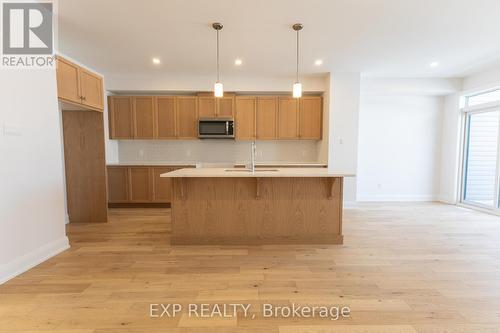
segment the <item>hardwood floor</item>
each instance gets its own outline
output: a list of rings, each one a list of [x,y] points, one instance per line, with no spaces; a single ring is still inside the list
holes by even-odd
[[[169,209],[110,209],[110,224],[72,224],[67,226],[72,248],[0,286],[0,332],[62,332],[85,333],[122,332],[277,332],[284,333],[323,332],[500,332],[500,218],[452,206],[437,204],[365,204],[344,211],[344,245],[326,246],[169,246]],[[189,318],[185,312],[174,318],[149,318],[150,303],[220,303],[250,303],[256,317],[252,319],[239,313],[238,318]],[[351,310],[351,318],[332,321],[322,318],[263,318],[259,311],[259,304],[293,304],[348,305]]]

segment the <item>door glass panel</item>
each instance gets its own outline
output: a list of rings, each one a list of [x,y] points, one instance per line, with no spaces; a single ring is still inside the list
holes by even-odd
[[[496,186],[497,168],[499,123],[500,111],[493,111],[468,115],[468,128],[466,140],[464,186],[464,201],[493,207],[497,191]]]

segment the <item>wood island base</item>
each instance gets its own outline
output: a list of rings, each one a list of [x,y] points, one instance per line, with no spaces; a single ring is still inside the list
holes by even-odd
[[[172,231],[171,244],[178,245],[252,245],[275,244],[342,244],[342,209],[343,177],[337,177],[179,177],[173,178],[172,217]]]

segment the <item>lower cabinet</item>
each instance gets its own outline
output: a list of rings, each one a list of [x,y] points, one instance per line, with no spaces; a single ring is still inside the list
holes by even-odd
[[[108,203],[171,203],[172,182],[171,178],[160,178],[161,174],[185,167],[173,166],[107,166],[108,180]]]

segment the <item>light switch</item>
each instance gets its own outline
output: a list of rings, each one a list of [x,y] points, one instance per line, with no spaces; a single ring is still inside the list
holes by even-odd
[[[22,136],[22,132],[20,127],[14,124],[9,123],[5,123],[3,127],[3,132],[5,136]]]

